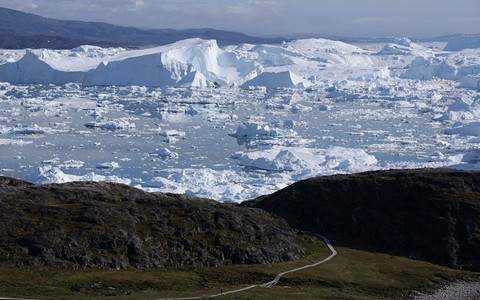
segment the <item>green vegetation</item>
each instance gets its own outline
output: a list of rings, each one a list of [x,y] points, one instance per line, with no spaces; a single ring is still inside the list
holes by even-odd
[[[227,295],[221,299],[386,299],[407,297],[414,290],[423,291],[432,289],[458,279],[480,280],[478,252],[480,244],[480,172],[423,169],[419,170],[373,172],[351,175],[341,175],[302,181],[272,195],[236,205],[172,194],[150,194],[124,185],[100,183],[78,183],[38,186],[0,176],[0,272],[0,297],[19,297],[43,299],[142,299],[206,296],[269,282],[279,273],[320,261],[331,254],[326,246],[316,238],[297,230],[306,230],[326,235],[339,253],[333,260],[321,265],[286,275],[272,288],[257,287],[237,294]]]
[[[111,299],[154,299],[170,297],[186,297],[216,294],[222,289],[226,291],[270,281],[277,273],[321,260],[330,254],[328,250],[322,243],[306,235],[299,235],[303,245],[308,249],[309,255],[296,261],[266,265],[234,265],[215,268],[183,269],[133,269],[109,271],[96,269],[84,270],[76,270],[46,267],[22,267],[0,266],[0,296],[17,297],[33,297],[39,299],[51,299],[60,297],[66,299],[98,299],[107,296]],[[259,287],[241,293],[220,297],[223,299],[380,299],[406,296],[410,290],[424,290],[433,288],[452,280],[479,277],[478,273],[451,269],[425,262],[412,260],[405,258],[344,248],[336,248],[339,253],[333,260],[322,265],[290,274],[281,279],[278,285],[268,289]]]

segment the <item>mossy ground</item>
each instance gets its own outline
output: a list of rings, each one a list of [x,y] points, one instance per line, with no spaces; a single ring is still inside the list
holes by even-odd
[[[222,289],[226,291],[250,285],[263,283],[271,280],[277,273],[321,260],[330,254],[328,250],[322,243],[302,234],[302,243],[309,251],[309,255],[296,261],[269,265],[234,265],[216,268],[184,269],[154,269],[140,270],[136,269],[118,270],[75,270],[52,268],[40,268],[0,266],[0,297],[23,297],[41,299],[99,299],[107,296],[111,299],[156,299],[170,297],[186,297],[216,294]],[[456,279],[478,277],[478,273],[456,270],[424,262],[384,254],[361,251],[348,248],[336,248],[339,254],[331,261],[315,267],[287,275],[273,288],[257,288],[237,294],[221,297],[221,299],[371,299],[400,298],[406,296],[412,290],[427,290]]]

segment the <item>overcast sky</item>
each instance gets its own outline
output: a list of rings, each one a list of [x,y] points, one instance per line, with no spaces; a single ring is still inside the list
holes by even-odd
[[[238,31],[257,36],[275,36],[302,33],[310,33],[360,37],[398,36],[427,37],[458,33],[480,33],[480,0],[0,0],[0,6],[16,9],[52,18],[73,20],[100,21],[120,25],[126,25],[144,28],[172,28],[176,29],[197,28],[211,28]]]

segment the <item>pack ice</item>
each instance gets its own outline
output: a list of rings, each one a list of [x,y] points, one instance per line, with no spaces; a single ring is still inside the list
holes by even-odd
[[[241,201],[274,192],[296,181],[313,176],[381,169],[427,167],[449,167],[480,170],[480,49],[475,36],[464,36],[446,44],[417,44],[406,38],[395,39],[391,43],[354,45],[323,39],[305,39],[274,45],[257,45],[247,44],[219,47],[214,40],[191,39],[160,47],[138,50],[84,46],[68,50],[33,49],[21,50],[0,50],[0,174],[26,179],[37,183],[96,180],[120,182],[151,191],[184,193],[226,201]]]

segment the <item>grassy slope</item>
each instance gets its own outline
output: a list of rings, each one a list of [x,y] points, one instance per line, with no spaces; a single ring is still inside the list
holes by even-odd
[[[221,288],[226,291],[244,286],[270,281],[277,273],[320,260],[329,255],[329,250],[322,244],[303,237],[303,243],[310,249],[310,255],[295,262],[282,263],[271,265],[237,265],[215,268],[172,270],[122,270],[116,271],[94,270],[70,270],[47,268],[10,267],[0,266],[0,296],[33,297],[40,299],[56,298],[73,299],[87,299],[102,298],[108,295],[112,299],[156,299],[164,297],[185,297],[217,294]],[[428,263],[404,258],[343,248],[336,248],[339,253],[332,261],[322,265],[285,276],[278,285],[270,289],[258,288],[238,294],[222,297],[222,299],[376,299],[399,297],[414,289],[427,289],[457,278],[465,278],[479,274],[446,268]],[[72,286],[81,291],[71,291]]]

